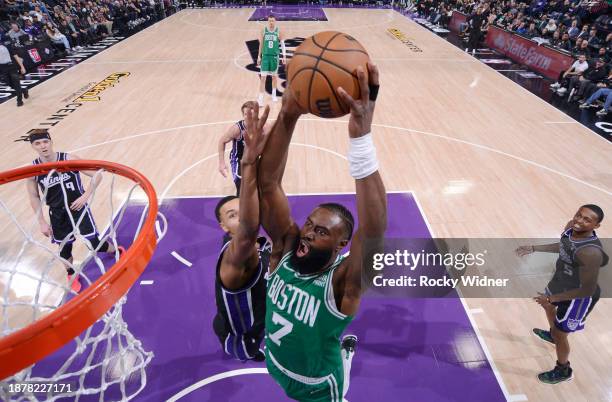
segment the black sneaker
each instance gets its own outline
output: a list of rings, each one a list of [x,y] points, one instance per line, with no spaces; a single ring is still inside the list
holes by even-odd
[[[29,97],[29,90],[25,89],[24,91],[23,89],[23,97],[26,99],[30,98]]]
[[[19,99],[17,101],[17,106],[20,107],[24,105],[23,100]]]
[[[265,361],[265,355],[264,353],[260,348],[256,353],[253,359],[251,359],[257,362],[261,362]]]
[[[355,351],[358,340],[357,336],[353,335],[346,335],[342,338],[341,345],[342,349],[343,349],[349,353],[354,353]]]
[[[546,372],[540,373],[538,376],[539,381],[548,384],[556,384],[565,381],[570,381],[573,377],[573,371],[568,362],[568,364],[564,366],[557,364],[554,369]]]
[[[553,345],[555,344],[554,340],[551,335],[550,331],[543,330],[538,328],[534,328],[532,331],[533,334],[541,340]]]

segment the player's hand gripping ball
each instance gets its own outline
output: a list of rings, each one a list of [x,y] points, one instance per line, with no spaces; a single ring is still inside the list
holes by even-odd
[[[296,100],[301,107],[318,116],[326,118],[334,118],[349,114],[350,108],[337,93],[337,88],[341,87],[356,100],[361,97],[359,82],[357,75],[357,67],[361,66],[367,74],[368,69],[366,64],[369,60],[369,55],[363,46],[354,38],[350,35],[334,31],[325,31],[317,34],[305,40],[296,50],[287,68],[288,85],[291,89]]]

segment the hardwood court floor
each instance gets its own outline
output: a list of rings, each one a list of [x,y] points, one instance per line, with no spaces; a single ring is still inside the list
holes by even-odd
[[[325,9],[329,22],[279,22],[287,38],[306,37],[323,30],[340,30],[355,36],[368,50],[381,71],[381,88],[373,132],[387,190],[412,190],[420,202],[434,234],[439,237],[556,237],[580,204],[595,203],[612,215],[612,161],[609,143],[495,71],[397,13],[387,10]],[[27,144],[11,142],[55,114],[67,114],[51,130],[56,149],[73,152],[84,158],[111,160],[129,165],[149,176],[161,196],[230,194],[234,184],[217,173],[216,140],[227,126],[240,118],[240,104],[255,97],[258,86],[257,76],[244,67],[252,62],[245,42],[257,39],[262,24],[247,21],[253,9],[185,10],[124,41],[31,90],[31,97],[23,108],[15,109],[13,101],[0,105],[0,123],[4,145],[0,151],[0,170],[28,163],[35,157]],[[589,318],[586,331],[570,336],[575,380],[558,386],[539,385],[534,375],[554,364],[554,350],[538,343],[530,333],[532,327],[545,325],[545,315],[533,301],[518,299],[466,299],[468,309],[483,309],[472,317],[511,396],[523,394],[532,401],[603,401],[612,399],[612,324],[612,302],[603,299]],[[297,125],[284,183],[287,193],[354,192],[346,160],[347,145],[346,119],[324,120],[305,115]],[[120,72],[131,73],[99,94],[100,100],[87,102],[73,112],[62,111],[80,89]],[[22,218],[31,215],[23,187],[14,187],[1,198]],[[399,29],[415,46],[408,46],[386,33],[389,28]],[[598,232],[601,237],[611,237],[612,226],[607,218]],[[15,245],[13,240],[4,242],[4,249]],[[99,215],[107,218],[109,213],[100,207]]]

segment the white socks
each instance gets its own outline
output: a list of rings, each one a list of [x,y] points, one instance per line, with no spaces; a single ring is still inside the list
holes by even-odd
[[[350,374],[352,362],[355,352],[347,352],[343,347],[341,350],[341,355],[343,364],[344,374],[343,397],[347,394],[349,388],[350,378]]]

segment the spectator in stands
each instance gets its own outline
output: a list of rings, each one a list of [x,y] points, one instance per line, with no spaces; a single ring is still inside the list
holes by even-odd
[[[25,25],[25,22],[28,20],[32,20],[28,12],[24,10],[20,18],[22,20],[22,24]]]
[[[72,49],[66,36],[59,31],[57,27],[56,27],[50,22],[46,24],[45,29],[46,33],[54,44],[62,44],[66,52],[72,53]]]
[[[37,21],[41,21],[43,20],[43,16],[41,10],[40,12],[40,7],[36,6],[33,10],[29,11],[29,16],[33,18],[35,17],[39,20]]]
[[[609,111],[612,104],[612,88],[605,87],[599,89],[588,98],[583,104],[578,107],[583,108],[587,108],[591,107],[593,102],[594,102],[600,98],[605,96],[606,98],[604,105],[602,109],[596,113],[599,116],[603,116],[607,115]]]
[[[545,29],[550,33],[552,34],[552,33],[556,32],[557,28],[557,26],[555,20],[551,18],[551,19],[548,20],[548,22],[544,28]]]
[[[589,36],[589,26],[585,24],[582,28],[581,32],[578,34],[577,38],[584,39],[582,40],[587,40]]]
[[[586,55],[581,54],[578,58],[572,65],[569,69],[561,73],[557,81],[550,86],[552,91],[556,91],[559,95],[563,95],[567,90],[566,86],[568,82],[568,80],[574,77],[582,75],[588,68],[588,64],[586,60]]]
[[[540,36],[539,32],[537,31],[535,23],[531,22],[527,31],[524,35],[525,36],[531,39],[531,38],[535,38]]]
[[[612,52],[612,33],[609,33],[606,38],[604,46],[606,47],[608,52]]]
[[[66,18],[60,20],[60,24],[58,28],[65,36],[69,38],[73,48],[75,48],[80,51],[85,44],[86,46],[86,36],[76,28],[76,27],[72,22],[69,16],[64,17]]]
[[[578,27],[578,21],[574,19],[573,21],[572,19],[572,25],[568,29],[567,33],[568,32],[570,39],[575,40],[578,36],[580,34],[580,30]]]
[[[583,40],[581,43],[580,48],[578,54],[584,54],[587,58],[591,58],[592,54],[592,51],[590,47],[589,48],[589,43],[587,40]]]
[[[584,91],[584,98],[588,98],[599,89],[602,88],[612,87],[612,71],[610,71],[607,78],[597,83],[592,83],[587,84],[586,88]],[[583,103],[583,101],[579,101],[579,103]]]
[[[105,8],[100,7],[95,11],[94,16],[97,22],[105,27],[108,34],[112,35],[113,31],[112,30],[113,22],[109,17],[107,13],[105,13]]]
[[[595,27],[592,27],[590,31],[588,40],[588,44],[593,47],[597,48],[601,45],[601,41],[602,40],[597,37],[597,31]]]
[[[579,38],[577,38],[575,44],[572,48],[571,50],[572,54],[577,55],[581,52],[583,39]]]
[[[37,15],[33,15],[32,18],[32,24],[38,31],[42,33],[44,31],[45,27],[43,23],[39,19]]]
[[[35,38],[40,36],[42,32],[41,31],[38,27],[34,25],[32,19],[30,19],[25,21],[25,25],[23,29],[28,35]]]
[[[17,43],[19,43],[19,39],[22,35],[23,36],[28,34],[22,30],[16,22],[12,22],[10,32],[9,30],[8,35],[12,42]]]
[[[611,60],[610,55],[608,51],[604,46],[600,47],[598,53],[597,58],[600,58],[604,60],[606,62],[604,63],[609,63]]]
[[[556,31],[556,29],[552,35],[552,37],[549,41],[549,44],[554,47],[559,47],[559,46],[561,43],[561,39],[559,31]]]
[[[568,33],[564,33],[559,44],[556,46],[560,49],[569,52],[571,52],[572,48],[572,44]]]
[[[526,34],[527,30],[526,22],[522,21],[524,22],[520,22],[520,23],[517,29],[516,28],[516,33],[520,35],[522,35]]]
[[[574,93],[578,98],[582,98],[587,87],[592,83],[596,84],[605,80],[608,75],[608,71],[606,67],[603,59],[597,59],[594,66],[589,67],[584,73],[583,75],[575,76],[570,79],[568,89],[570,93],[568,97],[568,102],[572,100]]]

